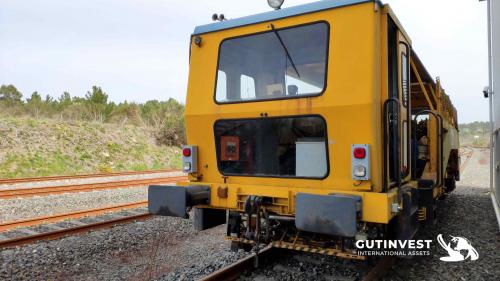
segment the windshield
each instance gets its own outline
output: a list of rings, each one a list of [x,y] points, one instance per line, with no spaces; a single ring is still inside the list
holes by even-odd
[[[216,101],[220,103],[272,99],[288,98],[321,94],[324,90],[325,86],[328,44],[328,25],[323,22],[285,29],[273,29],[268,32],[225,40],[221,45],[218,66],[216,94]]]

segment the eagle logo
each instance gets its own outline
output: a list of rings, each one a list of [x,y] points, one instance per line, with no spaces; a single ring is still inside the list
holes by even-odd
[[[442,261],[448,262],[452,262],[463,261],[469,259],[473,261],[477,260],[479,257],[479,255],[475,248],[472,246],[469,240],[463,237],[457,237],[451,236],[451,243],[446,243],[443,238],[441,233],[437,237],[438,242],[442,248],[446,250],[449,256],[439,258]]]

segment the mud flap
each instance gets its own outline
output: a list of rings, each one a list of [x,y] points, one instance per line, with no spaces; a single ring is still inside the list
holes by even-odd
[[[189,218],[186,208],[201,204],[209,204],[210,194],[210,186],[190,186],[186,187],[176,186],[162,186],[154,185],[148,187],[148,209],[151,214],[156,215]]]
[[[354,237],[357,231],[357,222],[361,216],[361,196],[335,194],[329,195],[316,195],[312,194],[298,193],[296,197],[296,217],[295,224],[298,229],[304,231],[346,237]]]

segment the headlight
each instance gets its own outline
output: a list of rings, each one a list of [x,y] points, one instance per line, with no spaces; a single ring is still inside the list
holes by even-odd
[[[269,6],[275,9],[275,10],[279,10],[283,4],[284,0],[268,0],[268,2]]]

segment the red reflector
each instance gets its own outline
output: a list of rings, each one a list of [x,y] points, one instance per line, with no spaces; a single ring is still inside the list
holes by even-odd
[[[366,152],[365,148],[360,147],[356,147],[358,148],[355,148],[353,153],[355,158],[358,159],[364,159],[366,156]]]
[[[183,151],[183,155],[184,157],[188,157],[191,156],[191,149],[189,148],[184,148]]]

